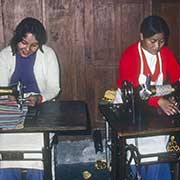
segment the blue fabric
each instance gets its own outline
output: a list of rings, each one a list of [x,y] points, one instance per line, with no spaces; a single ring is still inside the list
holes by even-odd
[[[171,180],[172,178],[171,176],[169,164],[165,163],[166,164],[158,164],[146,166],[142,166],[140,172],[142,179],[143,180]],[[136,172],[136,169],[134,165],[131,166],[131,167],[135,175]]]
[[[40,92],[35,78],[33,68],[34,70],[34,65],[36,57],[36,53],[33,54],[27,57],[21,57],[17,52],[16,57],[16,64],[15,69],[10,82],[11,84],[16,83],[19,81],[23,84],[25,88],[24,87],[24,91],[25,93],[32,92],[38,93]]]
[[[43,170],[29,169],[27,173],[26,180],[43,180],[44,175],[44,171]]]
[[[19,169],[12,168],[14,169],[9,168],[7,169],[0,169],[0,180],[21,180],[22,178],[21,177],[21,173]]]
[[[21,170],[20,169],[12,168],[7,168],[3,169],[0,169],[0,180],[22,180],[21,174]],[[26,180],[43,180],[44,175],[44,171],[42,170],[30,169],[27,171]]]

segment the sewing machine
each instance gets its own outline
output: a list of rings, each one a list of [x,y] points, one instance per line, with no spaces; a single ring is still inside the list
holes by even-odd
[[[99,105],[100,111],[110,117],[109,119],[113,120],[120,120],[127,119],[132,123],[141,123],[141,119],[144,115],[148,115],[148,114],[152,116],[155,115],[165,115],[160,108],[158,108],[150,107],[147,102],[150,97],[163,96],[167,98],[174,96],[174,97],[179,105],[180,105],[180,80],[172,84],[158,85],[150,85],[150,81],[147,77],[146,83],[135,88],[133,86],[130,82],[126,81],[123,82],[121,89],[121,95],[123,103],[115,104],[111,102],[104,101],[100,101]],[[174,115],[175,118],[178,115]],[[179,113],[178,116],[179,118]]]
[[[19,81],[18,83],[10,85],[11,86],[0,86],[0,96],[10,95],[15,96],[17,102],[20,106],[21,107],[24,101],[24,99],[23,86],[21,82]]]
[[[127,146],[125,142],[126,138],[139,137],[143,136],[143,137],[162,134],[171,133],[173,134],[180,131],[176,128],[180,126],[179,125],[180,114],[168,116],[159,108],[149,106],[147,102],[150,97],[163,96],[166,98],[174,97],[180,107],[180,80],[172,84],[160,85],[156,86],[150,85],[149,80],[147,80],[145,84],[135,88],[130,82],[124,81],[121,88],[121,93],[122,103],[115,103],[112,101],[101,100],[99,103],[99,108],[102,114],[105,121],[106,133],[105,138],[106,136],[105,144],[106,152],[107,168],[112,164],[112,171],[113,179],[127,179],[128,175],[130,174],[126,168],[129,167],[131,161],[133,157],[135,161],[137,169],[137,177],[140,177],[139,170],[140,165],[145,164],[150,164],[162,162],[172,162],[174,163],[179,162],[180,155],[179,151],[172,152],[171,149],[177,148],[176,142],[170,141],[167,147],[170,152],[143,155],[139,153],[138,149],[134,146],[129,145]],[[130,160],[129,158],[128,162],[125,155],[127,151],[131,153]],[[149,162],[143,162],[143,159],[148,159],[149,157]],[[134,158],[132,155],[138,155]],[[151,159],[153,156],[154,160]]]

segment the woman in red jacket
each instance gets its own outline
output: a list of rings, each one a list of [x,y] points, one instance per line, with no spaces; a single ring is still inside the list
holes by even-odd
[[[161,17],[157,16],[149,16],[142,21],[140,28],[140,40],[137,42],[129,46],[122,54],[119,61],[119,78],[117,82],[119,88],[124,80],[126,80],[132,83],[134,87],[145,84],[147,76],[150,76],[151,81],[150,84],[153,85],[162,85],[168,79],[171,83],[175,83],[180,77],[180,67],[176,59],[171,50],[167,47],[167,43],[169,35],[169,29],[167,23]],[[153,153],[162,152],[166,151],[166,147],[168,139],[168,136],[156,136],[150,137],[131,139],[127,139],[128,144],[132,143],[138,146],[140,153],[145,154]],[[161,164],[157,165],[152,165],[147,168],[143,167],[141,169],[142,180],[170,180],[171,178],[170,172],[168,164]],[[168,100],[163,97],[152,97],[148,99],[148,105],[161,108],[164,113],[168,115],[172,115],[180,112],[176,102],[173,98]]]

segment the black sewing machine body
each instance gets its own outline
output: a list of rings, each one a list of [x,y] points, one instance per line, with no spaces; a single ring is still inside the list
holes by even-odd
[[[143,90],[143,96],[142,93],[142,87],[138,86],[140,87],[134,88],[129,82],[125,81],[122,87],[121,92],[122,90],[122,95],[123,103],[117,104],[113,104],[113,103],[102,100],[99,103],[99,108],[101,112],[106,118],[107,119],[111,121],[119,121],[122,123],[127,123],[140,124],[145,123],[144,121],[144,117],[151,116],[158,116],[161,118],[162,116],[166,116],[168,117],[160,108],[156,108],[148,105],[148,98],[151,96],[156,96],[155,91],[151,94],[147,94],[146,88],[144,92]],[[180,84],[179,80],[171,86],[173,90],[171,91],[169,87],[168,86],[168,90],[163,90],[162,95],[164,92],[164,98],[169,98],[173,96],[176,100],[180,108]],[[169,116],[175,120],[180,118],[180,113],[173,115]],[[161,89],[159,90],[163,89],[163,87],[167,88],[167,86],[163,86],[159,88]],[[149,89],[151,88],[149,85]],[[158,95],[162,92],[158,93]],[[152,87],[155,88],[155,86]]]
[[[153,115],[157,115],[158,113],[157,109],[149,107],[147,104],[147,103],[142,102],[142,104],[138,102],[134,102],[133,106],[128,104],[115,104],[108,102],[106,102],[102,100],[102,101],[99,102],[99,107],[100,111],[105,117],[108,121],[118,121],[122,123],[132,123],[134,124],[141,123],[142,120],[144,116]]]

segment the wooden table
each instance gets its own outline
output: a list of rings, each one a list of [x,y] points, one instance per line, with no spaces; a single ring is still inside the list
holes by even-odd
[[[49,134],[52,132],[56,133],[61,132],[65,132],[84,131],[88,131],[89,129],[89,119],[87,106],[85,102],[81,101],[62,101],[58,102],[47,102],[42,104],[31,110],[31,113],[28,114],[26,119],[24,128],[22,129],[3,131],[1,129],[0,133],[29,133],[29,132],[33,133],[42,132],[44,136],[43,163],[44,163],[45,177],[46,180],[51,180],[52,178],[51,163],[51,150],[49,142]],[[35,113],[33,112],[37,112],[35,117],[30,115]]]
[[[127,138],[138,137],[161,135],[171,134],[180,131],[180,115],[172,116],[167,116],[158,110],[154,108],[149,108],[148,111],[146,106],[140,108],[136,114],[135,119],[132,118],[132,113],[127,114],[126,109],[122,111],[116,112],[119,110],[108,103],[100,103],[100,110],[111,128],[112,135],[111,139],[112,139],[112,180],[122,180],[126,179],[126,173],[125,162],[126,158],[125,145]],[[124,108],[123,106],[119,109]]]

